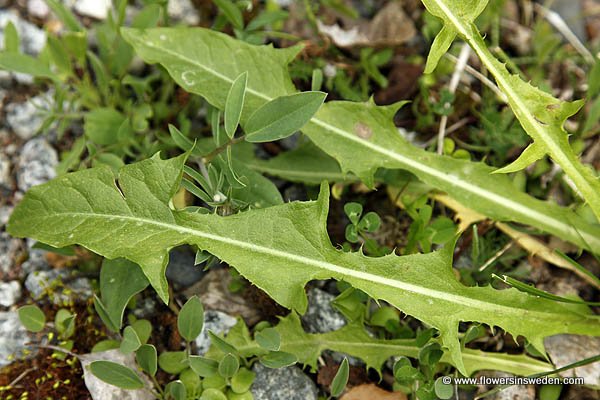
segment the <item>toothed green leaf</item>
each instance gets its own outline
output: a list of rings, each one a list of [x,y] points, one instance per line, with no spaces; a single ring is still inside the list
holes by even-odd
[[[415,339],[403,339],[385,340],[374,337],[367,332],[364,327],[357,323],[351,323],[336,331],[319,334],[306,333],[301,326],[300,319],[294,312],[281,319],[274,329],[281,335],[281,351],[295,355],[301,364],[310,366],[315,372],[318,368],[318,357],[326,350],[339,352],[363,360],[369,369],[374,369],[380,374],[384,364],[389,358],[402,356],[417,358],[421,347]],[[554,368],[551,364],[523,355],[513,355],[497,353],[487,353],[482,351],[462,348],[462,357],[467,374],[471,375],[477,371],[488,369],[498,370],[517,375],[525,376],[549,371]],[[236,346],[244,357],[249,357],[263,354],[267,351],[252,341],[244,322],[240,321],[228,334],[227,339]],[[446,351],[441,362],[453,364],[451,357]]]
[[[457,201],[492,219],[512,221],[529,225],[555,235],[596,253],[600,252],[600,226],[591,225],[571,211],[551,203],[538,200],[516,189],[509,178],[500,174],[492,175],[493,169],[483,164],[430,153],[411,144],[401,137],[391,118],[403,103],[380,107],[371,102],[363,103],[333,101],[324,104],[302,131],[319,147],[340,163],[343,174],[352,172],[372,187],[374,173],[378,168],[405,169],[429,185],[448,194]],[[217,32],[199,28],[158,28],[144,30],[122,29],[123,35],[145,61],[152,63],[160,62],[169,72],[176,82],[188,91],[200,95],[217,108],[224,109],[228,92],[234,80],[244,71],[248,71],[247,88],[240,124],[244,127],[250,115],[264,104],[278,97],[292,94],[296,92],[287,70],[287,65],[297,52],[297,47],[280,50],[267,46],[253,46]],[[463,3],[474,6],[466,15],[474,19],[485,4],[472,0]],[[554,116],[556,110],[548,110],[549,116]]]
[[[164,271],[170,249],[181,244],[195,245],[233,266],[248,280],[266,292],[278,303],[302,313],[308,308],[304,287],[310,280],[331,278],[347,282],[375,299],[384,300],[406,313],[439,330],[442,344],[448,349],[452,361],[461,372],[466,372],[461,355],[458,337],[458,324],[462,321],[479,322],[501,327],[515,336],[521,335],[542,352],[544,337],[561,333],[600,335],[600,318],[575,312],[569,308],[546,299],[540,299],[513,289],[499,291],[489,287],[466,287],[457,281],[452,270],[452,245],[433,253],[402,256],[390,255],[373,259],[358,253],[346,253],[332,246],[326,230],[329,190],[324,184],[318,201],[289,203],[265,209],[257,209],[227,217],[171,209],[168,204],[180,184],[183,169],[184,156],[164,161],[157,157],[123,167],[119,173],[118,186],[110,169],[100,167],[64,175],[46,184],[32,188],[13,212],[7,229],[16,237],[26,236],[59,248],[78,244],[107,257],[123,257],[139,264],[164,301],[168,300]],[[285,280],[281,279],[281,265],[286,265]]]
[[[484,9],[488,0],[421,0],[430,12],[443,20],[444,27],[435,41],[430,54],[426,71],[431,72],[439,59],[448,48],[455,35],[459,36],[469,44],[487,69],[494,77],[500,89],[506,96],[508,103],[528,135],[533,139],[533,143],[516,162],[498,172],[511,172],[527,166],[527,162],[539,159],[544,154],[549,154],[571,179],[576,186],[584,200],[589,204],[596,216],[600,219],[600,180],[594,170],[588,166],[582,164],[569,143],[567,134],[563,128],[564,122],[582,107],[583,101],[566,102],[562,101],[522,80],[518,75],[511,74],[502,63],[497,60],[489,50],[473,22]]]

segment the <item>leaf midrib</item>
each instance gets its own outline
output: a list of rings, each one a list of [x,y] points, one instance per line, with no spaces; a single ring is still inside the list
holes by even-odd
[[[550,315],[555,317],[556,313],[550,310],[546,311],[534,310],[513,306],[508,306],[436,290],[397,280],[384,277],[366,272],[350,269],[325,261],[317,260],[299,255],[246,242],[182,226],[135,216],[95,213],[71,212],[64,212],[51,215],[36,217],[40,219],[63,217],[95,218],[106,219],[111,221],[120,220],[124,222],[130,221],[140,228],[144,224],[151,225],[177,232],[211,240],[235,246],[255,252],[266,254],[309,265],[326,271],[344,276],[349,276],[360,280],[383,285],[396,289],[402,290],[431,299],[431,298],[460,305],[472,309],[497,314],[501,312],[511,315],[517,310],[527,313],[530,318],[534,313],[543,316]]]
[[[453,176],[452,182],[466,191],[477,194],[502,207],[507,207],[522,216],[529,218],[532,217],[540,221],[545,221],[546,226],[550,226],[557,230],[565,233],[574,228],[569,225],[565,224],[561,221],[515,202],[508,198],[496,195],[468,182],[458,179]],[[447,181],[448,177],[444,173],[419,162],[359,138],[353,135],[327,123],[315,117],[309,121],[324,128],[329,131],[369,148],[374,151],[391,158],[414,169],[419,170],[431,176]],[[215,70],[197,62],[168,48],[158,47],[151,42],[144,42],[144,45],[167,53],[187,63],[204,70],[212,75],[229,83],[233,83],[233,80]],[[600,247],[600,243],[597,243],[600,239],[583,230],[582,232],[577,232],[592,249]],[[274,100],[269,96],[264,94],[253,89],[248,86],[246,92],[267,101]]]
[[[319,347],[319,352],[341,346],[355,347],[356,346],[378,349],[388,349],[401,351],[403,355],[413,357],[418,354],[419,348],[415,345],[411,345],[387,343],[354,342],[350,341],[326,340],[318,338],[314,339],[304,339],[284,342],[284,347],[311,346],[317,344]],[[466,360],[470,359],[476,362],[484,362],[493,365],[515,366],[519,368],[526,369],[540,373],[552,370],[552,365],[541,365],[531,362],[516,360],[509,360],[493,357],[493,353],[487,354],[477,350],[467,349],[461,350],[462,358]],[[242,346],[237,348],[239,352],[244,353],[245,351],[262,350],[260,346],[253,344]],[[448,354],[444,353],[444,362],[450,362],[451,360]]]
[[[497,67],[488,56],[488,52],[487,48],[482,48],[475,38],[473,38],[460,20],[446,5],[443,0],[432,0],[436,2],[442,11],[460,33],[475,51],[488,70],[491,72],[498,84],[502,89],[509,100],[509,105],[512,100],[512,102],[530,127],[534,130],[537,137],[533,137],[534,142],[540,140],[552,158],[564,169],[568,176],[576,178],[575,184],[582,193],[582,197],[592,205],[594,189],[572,161],[573,155],[562,149],[557,139],[545,131],[526,104],[522,102],[520,97],[512,88],[505,78],[503,73]]]

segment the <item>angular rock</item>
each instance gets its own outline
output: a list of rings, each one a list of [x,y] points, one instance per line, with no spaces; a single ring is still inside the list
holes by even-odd
[[[46,271],[51,269],[46,258],[47,251],[42,249],[37,249],[32,247],[36,242],[30,239],[27,239],[28,257],[26,261],[21,264],[21,268],[23,276],[39,271]]]
[[[198,13],[191,0],[170,0],[168,4],[168,13],[171,18],[181,21],[188,25],[197,25],[200,21]]]
[[[14,358],[22,355],[23,351],[26,347],[26,343],[30,340],[27,332],[20,322],[17,312],[0,312],[0,367],[10,364]]]
[[[50,146],[46,140],[40,137],[30,140],[23,146],[19,160],[17,172],[17,181],[19,190],[25,192],[30,188],[37,185],[42,184],[52,179],[56,176],[55,167],[58,163],[58,156],[56,150]]]
[[[197,355],[204,355],[210,347],[211,343],[210,337],[208,335],[209,330],[216,334],[222,335],[226,335],[232,327],[236,325],[237,319],[220,311],[208,310],[205,313],[205,317],[203,329],[199,336],[194,340],[197,347]]]
[[[12,191],[13,184],[10,172],[11,167],[9,158],[0,152],[0,194],[3,198],[9,196]]]
[[[50,14],[50,9],[44,0],[27,0],[27,10],[30,15],[39,18],[44,19]]]
[[[233,316],[241,316],[247,324],[253,325],[260,321],[261,315],[256,306],[239,293],[232,293],[229,289],[232,277],[228,270],[224,268],[211,268],[200,281],[184,291],[184,295],[188,298],[197,295],[206,309],[211,310],[221,311]]]
[[[195,261],[195,256],[190,252],[179,249],[175,249],[169,253],[169,262],[166,271],[166,275],[169,280],[170,281],[182,287],[188,287],[199,281],[205,275],[202,266],[198,265],[199,266],[194,265]]]
[[[2,282],[0,280],[0,305],[6,307],[10,307],[14,305],[21,296],[21,286],[18,281]]]
[[[331,305],[331,301],[335,299],[335,296],[318,288],[311,288],[308,292],[308,306],[307,311],[302,317],[303,324],[307,332],[312,333],[324,333],[334,331],[339,329],[346,325],[346,321],[341,313],[337,312]]]
[[[556,368],[560,368],[578,361],[600,354],[600,337],[594,337],[575,335],[566,335],[560,335],[550,336],[545,339],[545,346],[548,353]],[[600,363],[597,362],[558,373],[563,377],[583,377],[586,385],[600,387]]]
[[[293,366],[277,369],[271,369],[266,367],[259,363],[255,363],[253,370],[257,375],[252,385],[251,390],[254,400],[317,400],[317,388],[314,382],[297,367]]]
[[[154,400],[155,398],[150,391],[142,389],[134,390],[125,390],[104,382],[96,377],[89,371],[88,366],[94,361],[106,360],[127,366],[136,372],[137,368],[133,353],[125,355],[117,349],[101,352],[81,355],[79,357],[83,370],[83,375],[85,384],[89,391],[93,400]],[[142,381],[144,381],[146,388],[151,389],[153,385],[145,375],[139,374]]]
[[[0,206],[0,229],[4,227],[7,224],[11,214],[14,208],[12,206],[4,205],[5,206]]]
[[[0,232],[0,275],[4,276],[11,275],[12,270],[15,264],[15,260],[20,251],[22,247],[22,243],[21,240],[13,238],[5,232]]]
[[[536,391],[534,385],[512,385],[496,393],[489,398],[492,400],[535,400]],[[485,376],[496,377],[511,377],[512,375],[507,373],[495,371],[485,372]],[[480,393],[482,393],[495,388],[494,386],[487,386],[483,387],[480,387]]]
[[[92,290],[90,282],[87,278],[79,277],[72,278],[68,270],[50,270],[48,271],[38,271],[30,273],[27,277],[24,284],[34,299],[41,297],[45,293],[49,293],[54,304],[60,305],[76,301],[80,299],[84,300],[92,296]]]
[[[82,15],[102,20],[107,19],[108,11],[111,7],[111,0],[76,0],[74,6],[74,10],[78,13]]]
[[[24,140],[29,140],[36,134],[43,124],[45,118],[44,111],[49,109],[52,100],[51,93],[47,92],[33,97],[22,103],[11,103],[6,106],[6,121],[8,125],[14,132],[18,136]]]

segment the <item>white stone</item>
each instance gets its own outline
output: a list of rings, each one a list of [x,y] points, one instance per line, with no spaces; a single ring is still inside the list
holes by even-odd
[[[21,296],[21,284],[17,281],[12,281],[8,282],[0,282],[0,305],[6,307],[12,307]]]
[[[42,19],[46,18],[49,14],[50,10],[48,6],[44,0],[28,0],[27,5],[27,10],[29,14],[35,17],[42,18]]]
[[[223,312],[212,310],[207,310],[205,313],[205,319],[202,332],[200,334],[195,340],[197,348],[197,354],[204,355],[209,349],[211,344],[211,340],[208,334],[209,330],[218,335],[226,335],[232,327],[236,325],[237,319]]]
[[[42,50],[46,42],[46,36],[45,32],[34,25],[22,19],[16,11],[17,10],[0,10],[0,49],[4,49],[4,30],[8,23],[12,22],[18,32],[20,40],[20,49],[25,53],[35,56]]]
[[[50,109],[53,100],[51,92],[46,92],[33,97],[22,103],[11,103],[6,106],[6,120],[9,126],[14,132],[18,136],[22,139],[27,140],[33,137],[40,129],[46,117],[45,113]]]
[[[20,322],[17,312],[0,312],[0,367],[10,364],[12,361],[12,356],[18,357],[22,351],[22,350],[26,348],[26,343],[30,341],[30,339],[25,329]]]
[[[89,391],[93,400],[154,400],[155,398],[149,390],[140,389],[138,390],[125,390],[104,382],[92,374],[89,370],[89,365],[94,361],[104,360],[114,362],[128,367],[137,370],[137,367],[134,358],[133,353],[125,355],[118,350],[109,350],[109,351],[87,354],[83,355],[79,357],[83,370],[83,375],[85,384]],[[148,389],[152,388],[152,385],[148,378],[140,374],[140,378],[144,381]]]
[[[200,21],[198,13],[194,6],[190,0],[170,0],[168,4],[168,13],[171,18],[178,20],[180,20],[189,25],[197,25]]]
[[[39,137],[30,140],[22,147],[17,170],[17,184],[19,189],[24,192],[35,186],[42,184],[52,179],[56,176],[55,168],[58,163],[58,156],[56,151],[43,137]]]
[[[108,11],[111,7],[111,0],[76,0],[74,7],[75,11],[82,15],[88,16],[94,18],[102,20],[107,18]]]

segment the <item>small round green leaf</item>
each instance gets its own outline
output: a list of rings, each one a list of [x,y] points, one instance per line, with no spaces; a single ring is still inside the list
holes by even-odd
[[[246,136],[246,140],[250,142],[266,142],[286,138],[302,128],[313,116],[318,110],[325,100],[326,93],[309,91],[279,97],[265,104],[254,112],[248,120],[245,126]]]
[[[32,332],[39,332],[43,330],[46,321],[45,316],[42,310],[38,307],[34,305],[28,305],[22,307],[18,309],[18,315],[21,322],[26,329]]]
[[[62,339],[66,339],[70,337],[74,334],[75,330],[75,317],[72,313],[65,309],[59,309],[55,317],[55,326],[59,334]]]
[[[341,395],[345,388],[347,384],[349,376],[349,364],[347,358],[344,358],[334,378],[331,383],[330,392],[333,397],[337,397]]]
[[[356,226],[352,224],[346,226],[345,233],[345,237],[348,242],[355,243],[357,243],[359,240],[358,232]]]
[[[139,376],[131,369],[120,364],[109,361],[105,361],[94,361],[89,366],[91,372],[99,379],[107,383],[120,388],[129,390],[140,389],[145,386]]]
[[[241,368],[236,375],[232,377],[230,385],[233,392],[238,394],[242,394],[250,390],[253,382],[256,375],[255,373],[245,368]]]
[[[133,352],[137,350],[141,345],[140,340],[135,330],[131,326],[127,326],[123,332],[123,338],[120,347],[120,351],[124,354],[128,354]]]
[[[96,343],[93,347],[91,351],[91,353],[103,352],[104,351],[115,349],[119,349],[120,345],[120,341],[116,340],[108,339]]]
[[[353,224],[357,224],[359,220],[363,210],[362,204],[354,202],[349,202],[344,205],[344,211],[347,216],[352,223]]]
[[[171,382],[167,385],[167,391],[171,396],[174,400],[186,400],[187,396],[187,390],[184,384],[179,380]]]
[[[277,368],[281,368],[295,364],[298,360],[296,356],[290,353],[279,351],[272,351],[265,355],[260,358],[260,362],[266,367],[275,369]]]
[[[201,395],[200,400],[228,400],[226,395],[221,391],[217,389],[213,388],[209,388],[205,390],[204,390]]]
[[[272,351],[278,351],[280,348],[280,343],[281,339],[279,333],[273,328],[265,328],[255,334],[255,339],[259,346],[267,350]]]
[[[421,363],[427,365],[432,366],[437,364],[443,355],[443,351],[438,343],[432,342],[423,347],[419,352],[418,358]]]
[[[192,341],[196,339],[202,330],[204,319],[204,310],[200,299],[196,296],[192,296],[184,305],[179,312],[177,324],[179,332],[183,338],[188,341]]]
[[[202,377],[209,377],[214,376],[218,372],[218,368],[219,364],[217,361],[199,356],[193,355],[189,357],[189,362],[190,366],[195,373]]]
[[[142,369],[144,371],[150,375],[153,376],[157,373],[157,353],[156,349],[153,345],[143,344],[136,352],[136,359],[138,364]]]
[[[378,214],[374,212],[369,212],[362,218],[358,225],[358,229],[369,232],[374,232],[378,230],[381,224],[381,220]]]
[[[143,344],[147,342],[151,336],[152,328],[151,322],[145,319],[140,319],[132,323],[131,326],[135,331],[141,343]]]
[[[188,367],[188,364],[186,354],[184,351],[179,351],[175,352],[164,352],[159,355],[158,362],[160,368],[167,373],[175,375],[178,374]]]
[[[230,353],[227,353],[223,359],[219,362],[218,371],[221,376],[225,378],[230,378],[234,376],[237,372],[239,368],[239,361],[237,357]]]
[[[453,385],[449,384],[442,381],[448,377],[440,377],[436,379],[434,386],[435,393],[438,398],[444,400],[452,398],[454,394]]]

